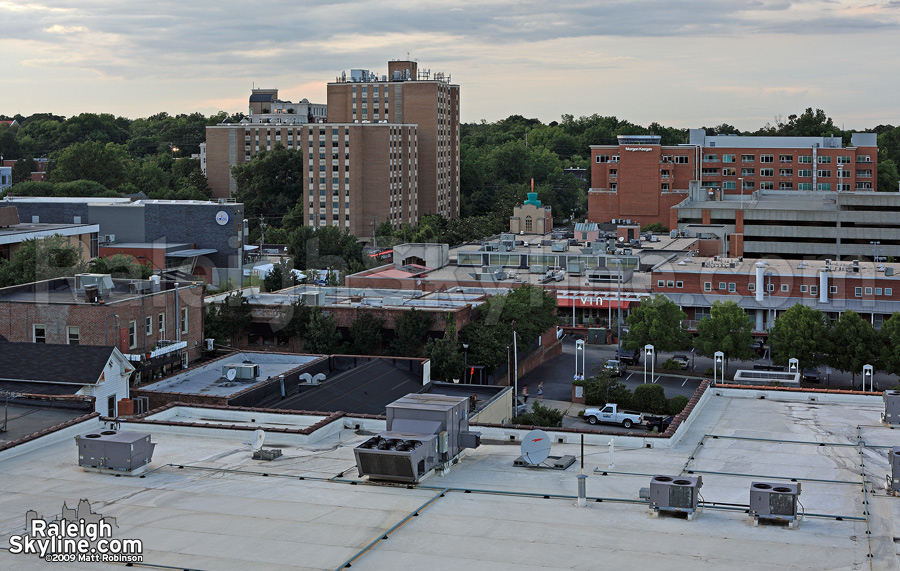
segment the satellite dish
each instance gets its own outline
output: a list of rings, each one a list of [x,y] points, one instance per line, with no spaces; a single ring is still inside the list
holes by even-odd
[[[549,437],[543,430],[533,430],[526,434],[521,445],[521,454],[523,459],[530,465],[537,465],[546,460],[549,455],[551,447],[551,442]]]
[[[238,372],[234,369],[228,369],[225,376],[229,381],[233,381],[236,377]]]
[[[264,443],[265,439],[265,432],[261,429],[257,429],[254,434],[253,441],[251,445],[254,451],[257,451],[261,449]]]

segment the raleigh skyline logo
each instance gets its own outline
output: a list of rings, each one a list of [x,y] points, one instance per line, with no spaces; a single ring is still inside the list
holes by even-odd
[[[143,561],[143,550],[142,541],[137,539],[112,539],[113,529],[118,527],[115,518],[103,516],[92,511],[89,501],[83,498],[75,509],[68,508],[64,501],[60,516],[50,521],[42,517],[34,510],[26,511],[26,530],[24,534],[10,536],[9,541],[9,553],[14,554],[26,554],[37,555],[48,562],[107,562],[134,563]]]

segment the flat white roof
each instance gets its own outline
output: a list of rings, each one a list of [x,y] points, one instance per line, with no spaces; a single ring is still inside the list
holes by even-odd
[[[150,472],[140,479],[85,472],[78,466],[72,437],[44,437],[46,445],[0,452],[0,546],[8,546],[9,535],[24,531],[26,510],[50,516],[86,497],[96,512],[117,518],[116,538],[142,539],[145,564],[198,569],[338,569],[350,560],[354,569],[409,569],[418,568],[482,570],[636,568],[695,571],[705,569],[869,569],[897,569],[895,522],[900,522],[900,499],[885,495],[888,447],[898,443],[897,433],[879,424],[880,397],[710,389],[678,442],[666,444],[657,439],[616,437],[615,466],[611,468],[607,437],[590,435],[585,450],[588,508],[575,507],[577,463],[565,471],[513,468],[520,447],[501,443],[514,434],[519,442],[525,431],[479,428],[491,442],[469,452],[443,476],[436,474],[417,487],[372,485],[357,477],[352,448],[383,427],[383,421],[344,417],[317,441],[300,445],[292,433],[269,430],[265,447],[282,449],[283,457],[271,462],[251,460],[251,425],[241,430],[122,424],[122,430],[149,429],[157,445]],[[778,525],[752,526],[747,510],[750,481],[791,481],[800,481],[806,519],[794,530]],[[667,514],[655,520],[638,493],[658,474],[703,476],[704,511],[693,521]],[[0,550],[0,568],[44,569],[44,561]],[[579,435],[551,432],[555,442],[551,455],[579,454]],[[243,410],[222,421],[247,420],[261,413]],[[84,434],[97,429],[96,423],[80,428]]]

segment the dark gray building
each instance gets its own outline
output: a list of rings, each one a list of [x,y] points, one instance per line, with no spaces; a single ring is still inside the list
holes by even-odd
[[[243,204],[225,201],[133,200],[127,198],[29,197],[16,197],[5,203],[17,207],[20,220],[38,223],[87,223],[99,225],[101,254],[119,244],[123,245],[122,251],[135,255],[145,255],[157,267],[178,265],[171,260],[156,259],[154,252],[166,251],[165,245],[178,245],[177,252],[187,252],[201,259],[200,265],[208,268],[209,281],[214,284],[229,277],[239,282],[240,278],[245,231]],[[143,248],[151,252],[138,254]]]

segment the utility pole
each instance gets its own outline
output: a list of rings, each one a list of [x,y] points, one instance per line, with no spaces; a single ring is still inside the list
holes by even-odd
[[[259,253],[260,259],[262,254],[262,249],[264,241],[264,232],[266,225],[265,221],[262,215],[260,215],[260,228],[261,232],[260,239],[260,249]]]

